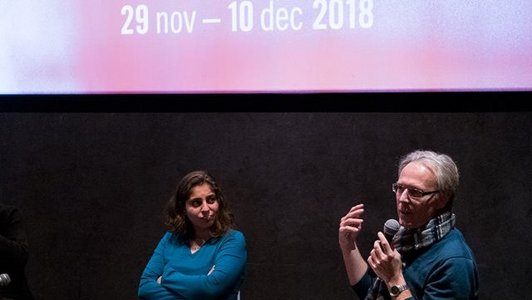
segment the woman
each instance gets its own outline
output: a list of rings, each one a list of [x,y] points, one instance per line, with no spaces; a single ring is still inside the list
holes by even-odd
[[[233,217],[226,204],[221,190],[212,176],[203,171],[195,171],[186,175],[179,183],[176,192],[167,204],[166,224],[170,230],[161,239],[146,267],[141,277],[138,294],[140,299],[238,299],[239,289],[243,279],[247,253],[244,235],[239,231],[234,229]]]

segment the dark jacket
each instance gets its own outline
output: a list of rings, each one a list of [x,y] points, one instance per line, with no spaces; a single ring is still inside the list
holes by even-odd
[[[0,203],[0,274],[7,274],[10,280],[6,280],[4,275],[4,280],[0,281],[0,298],[29,300],[33,298],[28,286],[25,274],[25,268],[28,257],[28,244],[21,213],[16,207]]]

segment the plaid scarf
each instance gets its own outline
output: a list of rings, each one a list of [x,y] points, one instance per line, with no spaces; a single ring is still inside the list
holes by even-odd
[[[395,249],[397,249],[399,253],[403,254],[412,250],[416,250],[427,247],[440,240],[455,226],[456,220],[455,214],[450,211],[448,211],[432,219],[423,227],[416,229],[407,229],[401,226],[399,230],[393,238],[392,243]]]
[[[416,250],[429,246],[440,240],[455,226],[456,220],[455,214],[450,211],[448,211],[432,219],[423,227],[415,229],[407,229],[401,226],[399,230],[394,236],[392,240],[393,247],[402,255],[409,252],[409,251]],[[377,278],[369,290],[365,300],[376,300],[391,299],[386,284],[379,278]]]

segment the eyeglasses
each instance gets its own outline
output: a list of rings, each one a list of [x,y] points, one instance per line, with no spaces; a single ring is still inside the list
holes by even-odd
[[[407,190],[408,196],[412,198],[419,199],[427,195],[433,194],[439,192],[439,190],[427,192],[414,188],[404,186],[397,183],[393,183],[392,186],[392,192],[401,194],[406,190]]]

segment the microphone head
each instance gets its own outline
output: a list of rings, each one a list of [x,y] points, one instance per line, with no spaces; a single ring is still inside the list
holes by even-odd
[[[383,228],[383,232],[389,242],[390,242],[393,237],[398,231],[400,227],[400,225],[397,220],[393,219],[390,219],[386,221]]]
[[[0,286],[6,286],[11,282],[11,278],[10,277],[7,273],[2,273],[4,274],[0,274]]]

